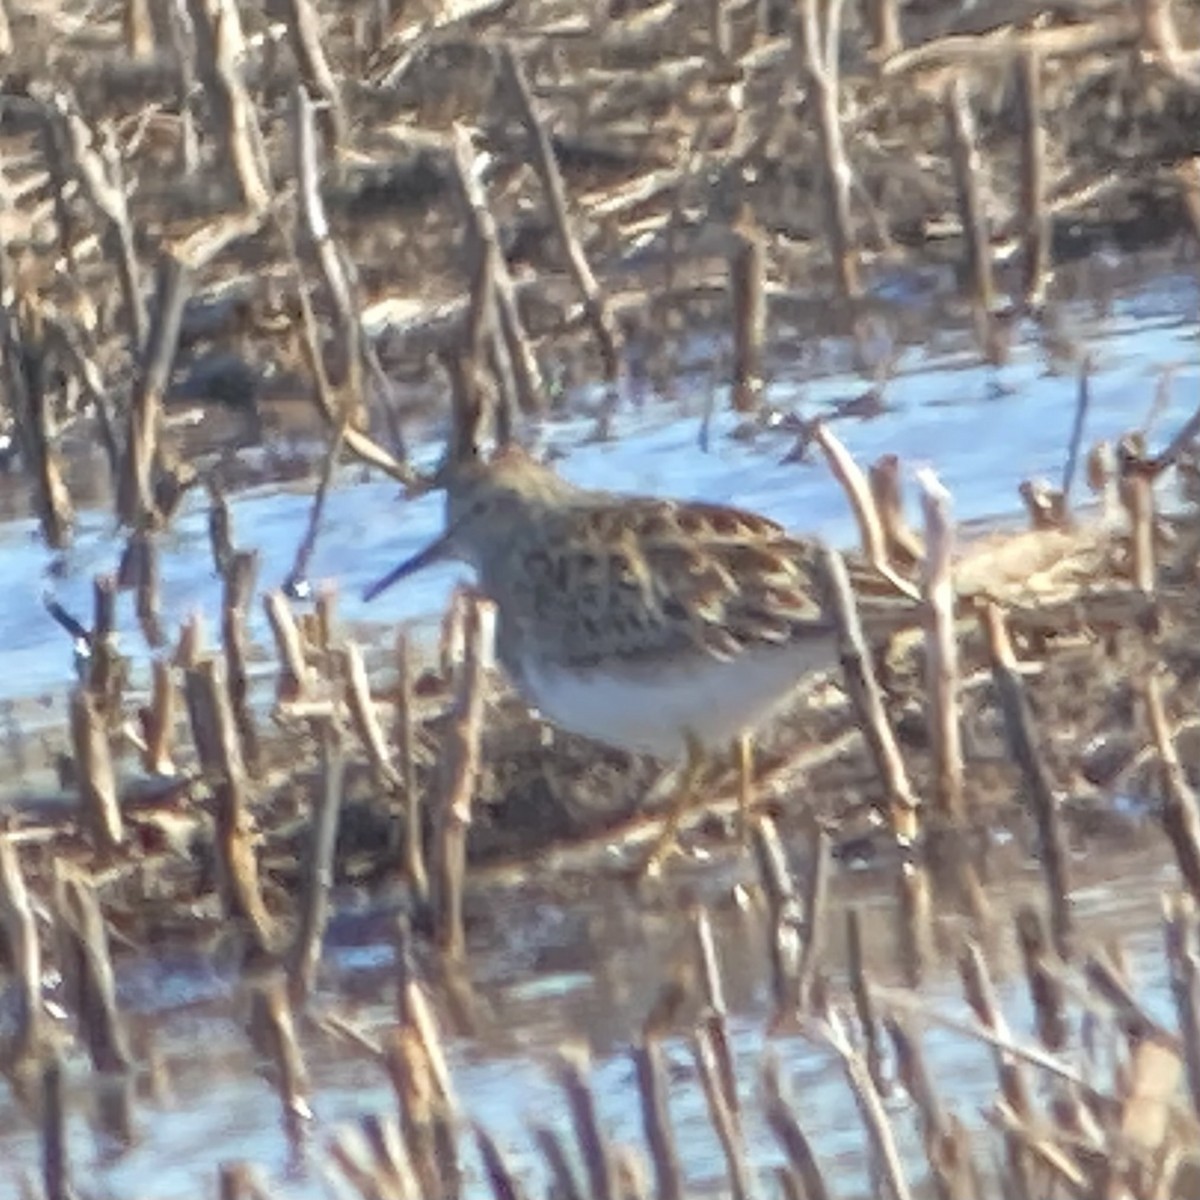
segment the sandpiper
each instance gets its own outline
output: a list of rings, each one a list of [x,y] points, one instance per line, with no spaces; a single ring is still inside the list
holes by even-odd
[[[748,737],[813,674],[838,665],[838,628],[815,580],[820,542],[793,535],[763,516],[724,506],[578,488],[519,449],[508,448],[485,463],[477,460],[446,470],[446,525],[441,536],[365,590],[368,601],[402,578],[437,561],[459,560],[474,568],[480,589],[497,607],[496,656],[526,700],[555,725],[613,746],[685,766],[664,831],[646,863],[654,866],[671,842],[710,751],[738,745],[744,752]],[[872,603],[891,610],[914,603],[901,583],[862,563],[849,564],[867,626]]]

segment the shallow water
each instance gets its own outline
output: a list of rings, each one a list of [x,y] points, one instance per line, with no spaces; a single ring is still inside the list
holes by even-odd
[[[552,1052],[566,1039],[582,1040],[591,1050],[590,1076],[603,1128],[615,1143],[642,1147],[641,1114],[628,1047],[674,962],[688,953],[691,937],[685,920],[636,914],[625,904],[588,900],[569,913],[535,908],[516,897],[508,913],[514,938],[539,941],[542,955],[569,952],[573,961],[566,970],[533,966],[505,938],[478,942],[470,952],[480,1028],[472,1038],[456,1037],[443,1026],[461,1116],[485,1125],[537,1196],[545,1182],[529,1129],[543,1123],[571,1139],[565,1104],[551,1072]],[[136,1145],[119,1157],[88,1127],[86,1070],[79,1060],[68,1065],[74,1081],[69,1157],[89,1194],[143,1200],[179,1200],[212,1192],[218,1165],[245,1160],[258,1164],[281,1200],[326,1196],[318,1169],[320,1150],[340,1127],[372,1114],[394,1114],[395,1104],[382,1067],[326,1037],[310,1033],[302,1038],[311,1079],[313,1118],[306,1126],[309,1162],[293,1161],[283,1129],[280,1105],[237,1022],[244,1005],[230,980],[201,968],[181,970],[154,961],[124,971],[124,1011],[158,1013],[158,1046],[171,1081],[168,1102],[139,1104]],[[759,917],[725,910],[713,920],[730,1013],[729,1026],[753,1168],[764,1185],[781,1156],[761,1116],[759,1082],[765,1054],[777,1058],[797,1116],[838,1196],[870,1196],[865,1140],[855,1101],[832,1054],[797,1035],[766,1033],[770,1011]],[[1132,891],[1085,880],[1077,893],[1080,922],[1089,941],[1120,936],[1134,989],[1153,1015],[1173,1024],[1160,949],[1158,891],[1173,881],[1173,872],[1144,854],[1115,856],[1096,873],[1137,878],[1142,886]],[[728,1194],[724,1159],[713,1131],[685,1037],[669,1037],[664,1045],[670,1081],[669,1107],[690,1194]],[[981,1112],[994,1098],[997,1079],[989,1050],[961,1035],[927,1024],[922,1037],[928,1068],[943,1102],[973,1129],[982,1129]],[[355,952],[328,950],[321,997],[367,1034],[382,1034],[391,1019],[387,949],[360,946]],[[892,900],[877,884],[842,873],[834,881],[831,929],[841,928],[841,908],[852,899],[865,919],[869,967],[877,981],[891,978]],[[40,1151],[33,1126],[0,1088],[0,1151],[6,1164],[33,1171]],[[990,955],[1014,972],[996,979],[998,995],[1018,1041],[1032,1041],[1032,1015],[1023,979],[1009,954]],[[950,964],[933,969],[921,997],[931,1011],[962,1019],[969,1015]],[[888,1100],[888,1112],[910,1165],[922,1162],[913,1110],[899,1092]],[[463,1139],[469,1196],[486,1195],[469,1138]],[[1039,899],[1033,877],[1007,883],[1008,898]],[[841,974],[841,950],[835,943],[828,958],[836,981]],[[1074,1027],[1069,1055],[1079,1056],[1081,1029]],[[593,936],[580,938],[581,921]]]
[[[1018,511],[1017,487],[1026,477],[1061,479],[1077,398],[1077,376],[1052,372],[1033,326],[1026,326],[1007,366],[983,366],[966,335],[946,333],[929,346],[904,350],[885,395],[888,410],[876,419],[838,419],[836,433],[863,464],[895,452],[908,470],[931,465],[949,488],[962,519],[986,519]],[[587,443],[592,423],[577,419],[547,428],[543,441],[568,450],[561,472],[582,484],[739,504],[844,545],[856,537],[847,501],[821,461],[782,463],[793,438],[764,432],[751,440],[727,437],[736,424],[717,395],[707,453],[700,448],[703,403],[640,405],[615,419],[610,441]],[[1154,431],[1163,439],[1194,409],[1200,390],[1200,343],[1197,339],[1200,291],[1193,273],[1162,274],[1099,306],[1077,303],[1062,318],[1095,366],[1084,444],[1120,435],[1146,420],[1165,368],[1171,371]],[[337,580],[340,613],[347,622],[427,620],[441,611],[446,592],[462,573],[455,567],[433,568],[367,606],[359,600],[363,587],[426,542],[440,528],[441,508],[437,495],[403,504],[393,483],[347,468],[329,493],[326,517],[309,573],[314,581]],[[85,622],[90,618],[92,578],[116,569],[121,549],[107,512],[82,512],[76,543],[53,567],[30,519],[0,524],[0,567],[12,582],[0,611],[0,645],[5,648],[0,700],[62,692],[73,671],[69,641],[45,613],[41,597],[47,588]],[[288,576],[311,502],[311,484],[260,487],[240,494],[232,502],[235,539],[261,552],[260,589],[278,588]],[[218,612],[218,590],[208,550],[207,498],[197,489],[162,544],[161,577],[165,628],[170,632],[193,609]],[[812,417],[864,392],[861,376],[836,373],[802,381],[779,378],[767,392],[772,406]],[[141,644],[129,602],[119,605],[130,647]],[[255,635],[266,639],[265,623],[257,606],[251,611]]]
[[[563,1112],[562,1100],[543,1064],[563,1037],[583,1037],[597,1055],[593,1078],[604,1124],[616,1141],[641,1145],[640,1114],[632,1099],[626,1041],[644,1017],[688,932],[677,919],[648,920],[585,904],[568,912],[551,905],[513,902],[506,937],[473,948],[471,969],[492,1014],[479,1038],[450,1039],[456,1088],[465,1113],[483,1122],[534,1183],[540,1179],[525,1122]],[[213,1194],[216,1164],[242,1159],[260,1163],[287,1198],[328,1195],[312,1172],[290,1170],[277,1102],[235,1022],[233,986],[216,968],[173,967],[158,960],[123,978],[130,1011],[172,1010],[161,1047],[171,1067],[174,1100],[166,1109],[140,1108],[138,1145],[111,1159],[85,1121],[86,1087],[76,1088],[70,1157],[91,1194],[140,1200]],[[886,392],[888,411],[875,420],[838,419],[836,432],[862,463],[896,452],[908,469],[931,465],[951,490],[959,518],[983,520],[1016,512],[1018,483],[1032,476],[1060,477],[1076,405],[1077,378],[1048,370],[1044,350],[1029,331],[1004,368],[983,367],[966,339],[949,333],[932,347],[906,351]],[[727,437],[734,424],[717,396],[708,452],[699,448],[703,404],[644,406],[616,418],[611,441],[589,443],[590,422],[577,420],[548,427],[543,440],[569,450],[560,469],[578,483],[738,503],[844,545],[855,536],[846,500],[821,463],[783,464],[791,437],[765,431],[749,441]],[[1143,423],[1165,368],[1172,369],[1153,436],[1164,441],[1200,400],[1199,290],[1193,274],[1160,275],[1097,307],[1079,303],[1067,310],[1072,329],[1095,364],[1085,442],[1120,434]],[[48,583],[66,608],[87,618],[92,576],[115,569],[121,551],[106,513],[84,512],[75,544],[54,569],[29,520],[0,524],[0,562],[12,582],[0,611],[0,700],[47,699],[20,709],[24,727],[59,724],[72,671],[71,647],[42,609],[41,594]],[[432,537],[441,522],[437,497],[401,504],[394,485],[346,469],[332,491],[310,576],[337,580],[346,622],[430,621],[459,572],[433,569],[367,607],[358,598],[363,586]],[[829,1055],[794,1036],[768,1039],[790,1082],[799,1118],[842,1196],[867,1194],[863,1138],[853,1100]],[[1076,897],[1094,928],[1121,932],[1139,994],[1166,1016],[1170,996],[1160,970],[1157,895],[1172,876],[1155,862],[1114,860],[1096,865],[1096,881]],[[321,1037],[306,1039],[314,1087],[313,1139],[323,1143],[337,1123],[394,1107],[381,1069]],[[232,500],[236,541],[261,550],[260,588],[278,587],[290,569],[311,499],[307,485],[249,490]],[[722,952],[733,1011],[731,1030],[745,1098],[754,1096],[764,1046],[765,985],[758,943],[730,916],[723,920]],[[162,547],[164,622],[170,631],[195,607],[216,614],[218,590],[209,562],[204,497],[197,493]],[[684,1042],[670,1044],[672,1113],[689,1179],[695,1190],[724,1191],[724,1167]],[[925,1047],[944,1096],[973,1125],[995,1089],[990,1056],[960,1037],[932,1030]],[[369,942],[332,952],[325,977],[329,995],[359,994],[358,1021],[368,1029],[382,1027],[390,1009],[372,980],[387,972],[388,948]],[[819,379],[775,381],[770,403],[813,416],[863,392],[861,377],[833,372]],[[0,1160],[33,1171],[39,1155],[35,1129],[0,1085]],[[756,1168],[765,1172],[779,1156],[750,1103],[746,1115]],[[923,996],[934,1007],[963,1012],[958,990],[949,972],[930,982]],[[891,900],[842,877],[838,886],[878,915],[884,938]],[[1018,1030],[1029,1026],[1023,988],[1005,981],[1001,996]],[[121,602],[122,628],[140,645],[128,603]],[[913,1150],[911,1124],[899,1099],[894,1106]],[[258,609],[253,612],[256,633],[266,634]]]

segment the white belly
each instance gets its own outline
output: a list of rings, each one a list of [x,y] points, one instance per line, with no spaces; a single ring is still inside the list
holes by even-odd
[[[837,662],[834,647],[829,643],[818,646],[789,645],[750,652],[729,663],[707,659],[684,668],[639,665],[626,676],[571,672],[534,662],[523,663],[523,689],[528,700],[551,722],[568,730],[617,747],[665,760],[682,758],[688,733],[706,746],[724,748],[743,732],[755,728],[784,703],[811,672],[832,668]]]

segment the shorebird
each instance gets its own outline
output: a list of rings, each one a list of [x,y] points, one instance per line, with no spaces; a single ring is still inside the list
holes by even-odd
[[[446,516],[444,533],[364,591],[366,601],[431,563],[457,559],[474,569],[480,590],[497,606],[495,655],[523,697],[556,726],[626,750],[685,767],[667,823],[645,866],[654,867],[670,844],[711,751],[737,745],[743,752],[743,820],[747,801],[748,737],[815,674],[839,663],[839,629],[817,578],[821,542],[792,534],[764,516],[722,505],[578,488],[519,449],[508,448],[487,462],[473,461],[445,470]],[[892,632],[898,607],[916,612],[915,595],[896,577],[856,560],[848,562],[866,629],[873,610],[888,610]]]

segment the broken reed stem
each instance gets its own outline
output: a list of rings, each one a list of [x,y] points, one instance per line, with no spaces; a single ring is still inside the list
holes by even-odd
[[[148,331],[147,312],[142,297],[134,231],[128,208],[127,189],[120,153],[111,136],[99,137],[85,119],[73,97],[63,92],[55,94],[53,102],[62,132],[62,145],[68,156],[76,178],[88,200],[104,221],[102,241],[116,268],[131,334],[131,345],[135,353],[140,352],[146,342]]]
[[[858,716],[858,723],[879,776],[886,810],[899,858],[897,882],[899,893],[905,969],[909,981],[916,982],[930,953],[931,903],[928,875],[917,851],[919,799],[911,786],[896,737],[888,719],[843,558],[837,552],[827,548],[820,562],[823,588],[827,590],[838,625],[841,663],[847,690]]]
[[[873,1166],[893,1200],[912,1200],[912,1193],[908,1186],[896,1141],[881,1095],[876,1089],[862,1056],[852,1046],[841,1018],[837,1011],[831,1010],[825,1018],[811,1025],[818,1042],[834,1052],[841,1062],[848,1083],[853,1094],[872,1149]]]
[[[735,412],[749,413],[757,410],[763,389],[763,345],[765,336],[767,312],[765,287],[766,256],[763,236],[746,222],[733,230],[733,247],[730,259],[730,287],[733,315],[733,356],[732,402]]]
[[[564,1046],[559,1049],[554,1068],[558,1083],[566,1094],[573,1128],[588,1182],[591,1200],[617,1200],[611,1150],[608,1140],[601,1129],[593,1095],[585,1075],[587,1068],[586,1052],[582,1047]]]
[[[955,597],[953,577],[953,529],[950,494],[930,469],[922,469],[917,476],[922,493],[926,549],[921,578],[926,634],[926,677],[927,717],[934,761],[934,795],[941,814],[955,825],[961,825],[964,815],[963,788],[963,765],[960,729],[958,652],[955,625]]]
[[[30,1060],[40,1048],[44,1023],[41,992],[41,952],[33,910],[16,846],[8,834],[0,833],[0,926],[3,930],[9,966],[14,982],[10,992],[13,1031],[0,1048],[0,1069],[9,1071]]]
[[[1026,305],[1035,306],[1041,303],[1050,266],[1050,226],[1046,203],[1047,181],[1045,128],[1042,123],[1042,66],[1037,50],[1030,46],[1015,58],[1017,110],[1017,123],[1021,132],[1021,216],[1024,230],[1023,291]]]
[[[1069,855],[1054,788],[1040,750],[1024,682],[1020,674],[1002,611],[997,605],[990,604],[983,610],[984,628],[994,681],[1002,711],[1008,745],[1022,776],[1038,827],[1041,859],[1051,917],[1052,934],[1056,951],[1067,962],[1073,953],[1074,921],[1070,901]]]
[[[246,767],[252,777],[257,777],[261,764],[261,749],[257,726],[250,706],[247,661],[248,642],[247,611],[253,597],[259,569],[259,553],[255,551],[236,551],[228,562],[223,581],[222,612],[222,639],[229,699]]]
[[[263,597],[264,610],[274,638],[279,667],[276,689],[276,699],[278,704],[290,704],[301,700],[308,692],[312,674],[306,660],[302,637],[286,598],[280,591],[271,591]]]
[[[232,173],[240,202],[252,212],[262,211],[270,205],[269,177],[254,103],[246,88],[242,74],[242,65],[253,60],[243,37],[240,16],[233,0],[186,0],[193,31],[196,71],[204,90],[218,135],[224,142],[223,153],[215,157]]]
[[[694,1031],[691,1041],[693,1056],[700,1078],[711,1120],[718,1137],[728,1168],[730,1191],[733,1200],[749,1200],[753,1193],[752,1176],[744,1139],[736,1108],[726,1090],[720,1059],[720,1051],[714,1040],[713,1026],[703,1024]]]
[[[534,1140],[546,1162],[556,1200],[587,1200],[576,1177],[564,1139],[553,1128],[535,1124],[531,1130]]]
[[[248,1027],[251,1040],[260,1053],[270,1060],[275,1068],[273,1081],[283,1109],[283,1121],[294,1158],[298,1158],[301,1152],[306,1122],[311,1121],[312,1113],[308,1099],[310,1088],[307,1071],[296,1035],[294,1018],[285,981],[280,971],[272,969],[252,986]]]
[[[803,927],[805,916],[795,880],[788,867],[787,856],[773,819],[765,815],[753,822],[751,834],[758,876],[767,902],[767,929],[771,992],[774,1005],[774,1022],[792,1018],[798,1006],[797,984],[801,952],[800,931]]]
[[[192,286],[192,269],[172,253],[166,252],[159,261],[152,318],[144,346],[139,352],[139,361],[128,412],[124,469],[118,483],[118,505],[120,521],[134,528],[153,526],[160,518],[156,495],[156,476],[161,465],[159,439],[162,417],[162,404],[169,382],[179,337],[184,307]]]
[[[334,477],[336,466],[345,442],[348,423],[344,417],[339,423],[334,437],[327,448],[323,461],[321,475],[309,512],[305,531],[297,547],[295,558],[283,584],[283,593],[295,597],[302,597],[309,589],[307,577],[311,558],[316,546],[329,488]]]
[[[882,1040],[868,982],[863,942],[861,910],[857,907],[847,909],[847,967],[852,998],[859,1022],[861,1039],[864,1046],[866,1065],[876,1088],[882,1094],[887,1094],[889,1089],[883,1069]]]
[[[428,902],[429,890],[424,851],[424,833],[416,756],[416,699],[414,689],[414,667],[411,641],[407,631],[401,630],[396,637],[397,689],[395,700],[395,725],[394,740],[399,750],[405,807],[404,842],[404,870],[418,905]]]
[[[538,413],[545,407],[545,386],[531,345],[522,326],[513,282],[500,246],[497,228],[476,170],[476,159],[468,131],[456,124],[453,135],[453,163],[463,204],[463,215],[470,235],[490,258],[489,267],[492,280],[500,330],[510,363],[519,404],[524,413]]]
[[[74,1200],[75,1193],[71,1185],[67,1152],[66,1119],[66,1102],[62,1063],[57,1048],[51,1047],[47,1052],[41,1079],[42,1183],[46,1200]]]
[[[312,823],[302,894],[302,903],[297,931],[289,957],[289,985],[292,1004],[298,1007],[305,1005],[314,987],[329,910],[329,896],[333,881],[334,856],[339,818],[344,794],[345,760],[341,729],[335,719],[321,720],[319,735],[323,784]]]
[[[436,939],[442,950],[451,958],[460,959],[466,954],[462,907],[466,867],[466,837],[472,818],[471,809],[481,764],[481,738],[487,683],[485,664],[491,653],[484,643],[490,641],[495,613],[489,603],[473,596],[466,601],[464,617],[465,646],[453,715],[447,733],[442,794],[438,801],[435,876],[432,899]]]
[[[825,6],[814,0],[799,0],[798,19],[794,22],[801,73],[806,86],[806,98],[817,137],[827,200],[828,235],[834,267],[843,299],[858,298],[862,291],[850,212],[850,196],[853,174],[846,157],[839,112],[839,60],[842,12],[842,0],[832,0]]]
[[[289,40],[305,89],[320,98],[322,119],[327,139],[326,152],[334,155],[344,140],[346,128],[346,118],[337,83],[327,60],[322,42],[321,20],[310,0],[282,0],[282,14],[288,30]]]
[[[56,871],[54,885],[54,911],[57,948],[66,1004],[75,1016],[79,1037],[86,1048],[94,1070],[98,1075],[98,1116],[102,1130],[126,1147],[133,1143],[133,1059],[124,1025],[117,1006],[115,980],[109,949],[107,931],[93,884],[78,874],[60,865]]]
[[[1175,1004],[1186,1069],[1186,1079],[1193,1112],[1200,1117],[1200,963],[1197,958],[1196,929],[1196,903],[1194,897],[1187,894],[1177,894],[1164,897],[1164,934],[1166,954],[1170,970],[1171,989]]]
[[[978,944],[972,940],[967,942],[959,958],[959,969],[965,998],[981,1026],[996,1036],[998,1042],[993,1045],[994,1059],[1003,1099],[1021,1121],[1028,1121],[1032,1115],[1028,1082],[1020,1061],[1003,1048],[1002,1044],[1010,1040],[1007,1024],[1001,1012],[986,961]],[[1010,1135],[1005,1138],[1008,1172],[1025,1189],[1017,1194],[1032,1195],[1028,1179],[1029,1162],[1019,1139]]]
[[[160,594],[157,546],[151,533],[145,530],[135,530],[129,537],[118,569],[117,584],[121,590],[134,590],[136,615],[146,643],[152,649],[157,649],[166,642],[160,612]]]
[[[824,453],[829,468],[849,500],[857,522],[864,556],[873,564],[885,571],[888,565],[887,548],[883,527],[868,482],[861,469],[842,443],[823,422],[817,422],[812,431],[812,439]]]
[[[895,565],[900,572],[907,575],[923,557],[924,549],[920,539],[910,527],[904,514],[900,461],[897,455],[889,454],[878,458],[868,469],[868,487],[883,534],[885,549],[885,561]]]
[[[1141,688],[1147,723],[1158,758],[1162,804],[1161,821],[1173,849],[1180,874],[1193,899],[1200,903],[1200,801],[1191,785],[1178,753],[1163,702],[1161,675],[1152,667]]]
[[[661,1200],[684,1200],[683,1178],[673,1126],[670,1119],[668,1105],[668,1087],[661,1043],[656,1035],[648,1032],[632,1051],[641,1103],[643,1132],[655,1173],[655,1195]]]
[[[582,246],[573,231],[567,210],[567,194],[547,129],[538,116],[532,93],[518,54],[509,42],[501,47],[499,56],[502,75],[527,132],[534,167],[538,174],[551,220],[564,251],[568,271],[583,299],[586,316],[591,326],[600,353],[605,379],[611,383],[617,379],[620,363],[620,333],[606,297],[591,269]]]
[[[115,853],[124,841],[124,830],[109,740],[109,724],[104,706],[90,688],[80,685],[72,689],[70,700],[70,726],[79,792],[81,822],[100,854],[106,857]]]
[[[518,1182],[517,1178],[494,1139],[479,1123],[473,1123],[472,1127],[483,1168],[495,1200],[525,1200],[527,1194]]]
[[[1123,473],[1119,483],[1120,494],[1129,518],[1131,539],[1132,579],[1134,586],[1146,596],[1152,596],[1156,591],[1154,540],[1155,513],[1151,478],[1136,466],[1133,470]]]
[[[1016,915],[1016,929],[1035,1017],[1039,1039],[1046,1048],[1052,1051],[1062,1051],[1066,1046],[1071,1031],[1065,1013],[1065,989],[1060,972],[1050,958],[1052,950],[1048,943],[1040,912],[1029,906],[1023,906]]]
[[[958,74],[946,85],[943,100],[964,243],[966,270],[983,345],[991,345],[990,332],[995,299],[988,223],[981,183],[981,160],[965,80]]]
[[[392,763],[375,703],[371,696],[366,667],[360,647],[355,642],[347,642],[341,647],[340,660],[345,700],[356,733],[367,755],[377,788],[393,793],[401,785],[401,778]]]
[[[805,931],[796,980],[796,999],[802,1011],[813,1005],[821,960],[825,947],[829,882],[831,871],[831,840],[827,830],[817,824],[809,840],[809,868],[806,873],[807,887],[804,904]]]
[[[156,658],[152,663],[152,682],[151,703],[139,709],[139,718],[144,745],[141,756],[143,769],[149,774],[164,776],[175,775],[176,769],[172,755],[172,744],[175,723],[177,690],[170,663],[164,658]]]
[[[300,86],[295,92],[296,166],[302,213],[307,234],[313,245],[325,288],[333,304],[341,359],[341,372],[331,376],[326,367],[320,378],[331,382],[337,393],[335,428],[349,426],[359,431],[367,429],[368,417],[363,371],[368,351],[358,303],[345,261],[331,232],[321,193],[314,106],[305,88]],[[319,343],[311,351],[323,363]],[[327,401],[322,407],[327,411],[331,404]]]
[[[772,1055],[765,1062],[762,1071],[762,1085],[766,1097],[765,1112],[766,1119],[802,1188],[805,1200],[828,1200],[832,1195],[825,1183],[811,1146],[783,1093],[780,1078],[778,1060]]]
[[[273,925],[263,901],[258,876],[258,866],[248,806],[248,783],[236,727],[220,662],[207,655],[185,670],[185,693],[192,733],[202,771],[211,788],[216,830],[216,860],[223,911],[228,919],[245,923],[253,951],[264,952],[269,946]]]
[[[32,477],[34,507],[46,542],[52,549],[63,549],[69,544],[74,521],[74,513],[57,446],[51,399],[47,392],[47,359],[43,320],[40,309],[32,298],[22,295],[17,304],[0,306],[0,332],[7,396],[26,469]]]
[[[865,0],[865,17],[871,49],[871,57],[879,62],[903,50],[903,44],[898,7],[898,0]]]

